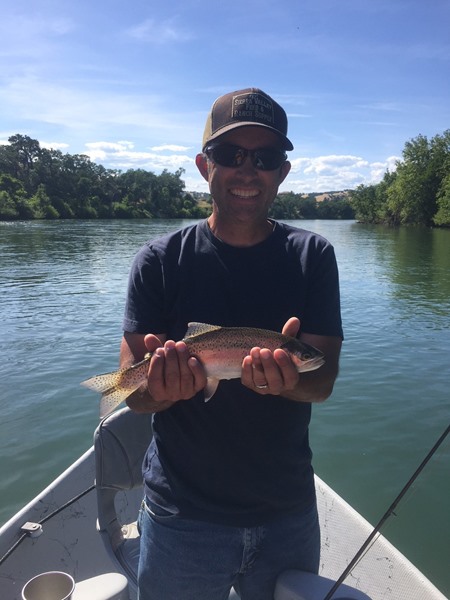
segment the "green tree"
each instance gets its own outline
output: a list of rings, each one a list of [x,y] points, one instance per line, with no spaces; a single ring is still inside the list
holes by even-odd
[[[157,185],[157,177],[154,173],[146,171],[142,169],[135,170],[130,170],[117,176],[117,188],[119,193],[117,195],[123,200],[120,202],[116,202],[114,210],[116,214],[119,209],[123,219],[127,213],[130,216],[153,217],[153,199]]]
[[[354,211],[351,205],[347,199],[342,197],[336,198],[331,197],[323,200],[324,201],[318,203],[317,212],[317,218],[322,219],[354,219]]]
[[[8,170],[3,172],[8,173],[21,181],[27,193],[32,193],[34,188],[33,175],[35,164],[39,159],[41,151],[39,142],[25,135],[16,134],[8,138],[9,144],[5,150],[5,158]],[[3,160],[0,163],[3,167]]]
[[[354,190],[350,191],[350,203],[354,210],[356,219],[362,222],[377,223],[380,217],[381,201],[377,194],[377,185],[372,185],[366,186],[361,184]]]
[[[34,211],[24,189],[21,181],[9,175],[0,175],[0,188],[1,198],[0,220],[30,219],[34,218]]]
[[[426,136],[420,135],[416,138],[406,143],[403,153],[403,161],[397,164],[396,178],[387,191],[387,198],[386,213],[388,220],[394,224],[416,224],[431,225],[437,210],[437,198],[441,183],[445,175],[447,159],[450,155],[450,129],[441,136],[436,136],[430,141]]]
[[[447,221],[447,178],[450,172],[450,130],[446,130],[443,135],[437,135],[430,140],[423,135],[406,142],[403,153],[403,160],[397,162],[395,173],[386,172],[381,183],[373,186],[360,186],[349,194],[358,220],[375,223],[381,222],[397,225],[409,224],[418,225],[445,225]]]
[[[165,168],[157,178],[154,191],[152,197],[151,208],[151,212],[154,217],[161,218],[174,218],[178,216],[183,205],[184,193],[184,182],[180,176],[184,173],[184,169],[179,169],[174,173],[169,173]]]
[[[43,184],[40,184],[36,192],[29,201],[33,209],[34,215],[36,219],[58,219],[60,216],[57,210],[52,204]]]
[[[434,223],[439,226],[450,227],[450,169],[448,174],[443,180],[437,196],[437,205],[438,209],[433,219]]]
[[[0,191],[4,191],[14,196],[20,194],[25,194],[25,191],[22,182],[18,179],[7,174],[0,174]]]
[[[309,196],[305,198],[300,196],[299,203],[299,207],[301,218],[308,219],[314,219],[318,217],[318,204],[314,196]]]
[[[292,191],[279,194],[275,199],[270,208],[268,215],[275,219],[297,219],[301,218],[301,214],[299,200],[299,196]]]
[[[16,202],[7,191],[0,190],[0,221],[4,221],[17,220],[19,217],[19,213],[17,209]]]

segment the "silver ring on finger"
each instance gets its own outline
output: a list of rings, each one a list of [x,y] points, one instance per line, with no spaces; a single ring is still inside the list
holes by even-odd
[[[255,384],[255,387],[258,389],[266,389],[268,388],[268,384],[266,383],[262,385],[259,385]]]

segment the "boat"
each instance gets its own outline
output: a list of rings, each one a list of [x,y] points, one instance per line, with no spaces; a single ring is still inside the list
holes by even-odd
[[[136,525],[136,516],[143,497],[141,466],[143,457],[152,435],[151,415],[138,415],[126,407],[106,417],[95,430],[93,446],[37,496],[0,528],[0,587],[2,600],[21,600],[23,589],[30,580],[37,581],[45,574],[46,582],[62,573],[74,584],[71,600],[137,600],[136,574],[139,551],[139,535]],[[316,475],[315,480],[322,537],[320,573],[316,575],[295,571],[287,571],[279,575],[273,600],[324,600],[351,560],[373,531],[373,527],[355,510]],[[402,554],[383,535],[377,535],[369,549],[332,596],[333,600],[445,600],[445,596]],[[52,600],[57,597],[45,594],[45,586],[28,585],[24,597],[28,600]],[[233,590],[229,600],[240,598]],[[60,599],[69,597],[65,592],[61,592]]]

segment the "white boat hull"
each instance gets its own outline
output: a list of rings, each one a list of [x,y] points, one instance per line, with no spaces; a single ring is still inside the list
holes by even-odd
[[[94,448],[91,448],[70,467],[0,529],[0,557],[7,555],[0,567],[0,587],[2,600],[21,600],[21,591],[26,582],[39,573],[50,571],[63,571],[72,575],[77,584],[74,600],[81,599],[81,590],[93,589],[88,580],[111,573],[120,573],[128,577],[97,527],[97,496],[93,485],[95,477],[95,463]],[[446,600],[445,596],[389,542],[383,536],[379,536],[345,583],[365,595],[336,594],[335,598],[369,598],[373,600]],[[316,485],[322,539],[320,575],[324,578],[337,579],[371,532],[373,527],[317,476]],[[274,600],[323,600],[326,591],[330,589],[330,583],[320,577],[313,580],[301,573],[287,572],[279,578]],[[142,489],[137,488],[127,492],[119,492],[116,504],[125,524],[135,521],[142,494]],[[21,528],[25,522],[42,523],[42,534],[37,537],[25,536],[15,549],[11,550],[22,535]],[[106,585],[101,585],[102,591],[93,596],[91,600],[106,600],[110,598]],[[130,581],[127,594],[131,600],[136,600],[136,587]],[[127,532],[128,537],[138,535],[132,525]],[[89,489],[76,501],[71,500]],[[83,592],[83,600],[91,599]]]

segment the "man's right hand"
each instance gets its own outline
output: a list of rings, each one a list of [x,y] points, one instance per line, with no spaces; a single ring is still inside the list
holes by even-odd
[[[147,384],[143,385],[129,396],[126,401],[127,405],[136,412],[143,413],[154,413],[168,409],[177,401],[189,399],[206,386],[206,375],[202,364],[194,357],[189,356],[184,342],[166,341],[166,336],[162,334],[157,335],[151,334],[145,335],[125,332],[122,340],[120,355],[120,367],[127,367],[142,360],[147,352],[153,353],[149,366]]]
[[[186,344],[182,341],[167,340],[163,346],[159,337],[149,333],[144,340],[147,351],[153,353],[149,367],[147,385],[150,396],[157,403],[172,403],[182,400],[188,400],[207,385],[206,375],[203,366],[197,358],[190,356]]]

